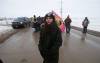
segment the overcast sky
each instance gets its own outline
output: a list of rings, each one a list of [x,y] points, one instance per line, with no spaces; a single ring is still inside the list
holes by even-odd
[[[43,16],[47,13],[53,10],[60,15],[60,13],[61,3],[60,5],[61,0],[0,0],[0,16],[3,17],[11,17],[26,16],[30,17],[33,16],[35,13],[37,16],[41,15],[39,16]],[[71,15],[69,16],[76,17],[86,17],[84,16],[93,17],[100,17],[99,15],[100,13],[100,0],[62,0],[63,2],[62,6],[63,10],[63,18],[67,16],[69,14]]]

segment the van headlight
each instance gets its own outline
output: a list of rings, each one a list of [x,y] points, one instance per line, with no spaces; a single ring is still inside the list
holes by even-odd
[[[20,24],[23,24],[23,22],[20,22]]]

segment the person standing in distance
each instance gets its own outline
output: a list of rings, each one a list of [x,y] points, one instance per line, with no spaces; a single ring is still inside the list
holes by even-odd
[[[86,16],[84,20],[82,23],[83,29],[83,33],[87,33],[87,29],[89,22],[88,18]]]
[[[65,22],[66,29],[66,33],[70,33],[71,25],[70,25],[72,21],[70,17],[68,16],[70,15],[68,15],[64,22]]]

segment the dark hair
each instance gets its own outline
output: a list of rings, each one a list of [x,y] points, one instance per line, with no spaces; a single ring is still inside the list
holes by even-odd
[[[49,17],[50,17],[54,20],[52,21],[55,22],[55,18],[53,14],[46,14],[44,18],[44,22],[46,22],[46,18]]]
[[[44,27],[47,32],[51,30],[52,29],[57,29],[58,28],[57,24],[55,20],[55,16],[52,14],[46,14],[44,18],[44,24],[45,22]],[[46,21],[47,17],[49,17],[53,19],[53,21],[51,25],[48,25]]]
[[[0,63],[4,63],[3,62],[0,58]]]

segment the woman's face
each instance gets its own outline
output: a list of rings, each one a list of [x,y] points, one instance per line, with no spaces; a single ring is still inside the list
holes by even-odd
[[[54,20],[50,17],[47,17],[46,20],[47,24],[51,24],[53,21]]]

